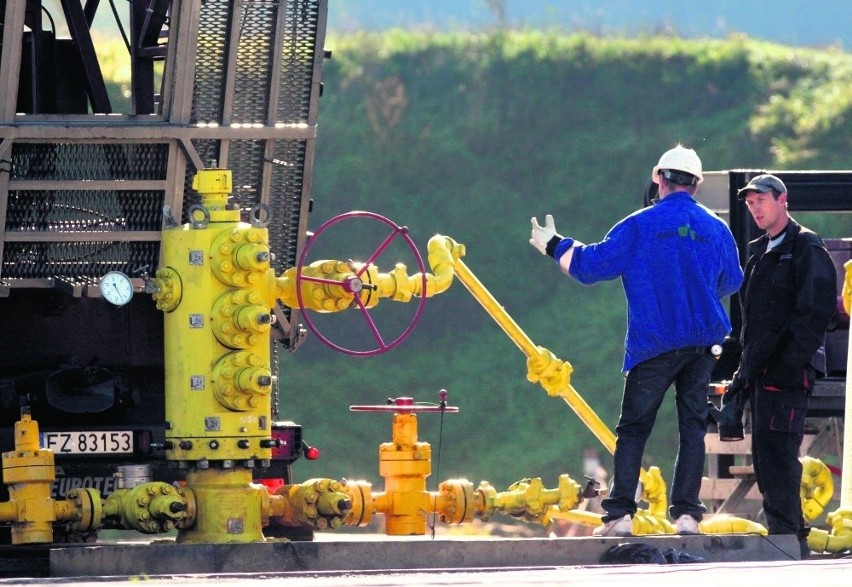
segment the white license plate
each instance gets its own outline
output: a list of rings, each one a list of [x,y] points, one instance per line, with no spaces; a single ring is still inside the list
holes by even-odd
[[[53,450],[56,454],[94,454],[133,453],[133,435],[132,431],[72,431],[68,432],[49,432],[41,433],[41,448]]]

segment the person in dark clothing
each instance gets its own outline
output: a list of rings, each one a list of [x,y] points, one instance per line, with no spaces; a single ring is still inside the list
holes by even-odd
[[[836,269],[820,236],[791,219],[787,211],[787,188],[775,175],[763,174],[753,178],[739,193],[756,224],[765,234],[749,244],[744,280],[740,290],[742,325],[740,336],[742,356],[723,400],[720,433],[725,440],[723,428],[734,420],[741,426],[742,409],[747,402],[752,409],[752,456],[757,483],[763,499],[763,509],[770,534],[794,534],[798,536],[804,557],[810,556],[807,541],[809,530],[803,518],[800,494],[802,467],[799,459],[809,395],[817,377],[825,376],[824,338],[836,307]],[[731,441],[743,435],[727,433]]]
[[[602,242],[587,245],[556,234],[552,216],[547,215],[543,227],[533,217],[530,243],[540,252],[555,259],[562,271],[585,285],[620,277],[627,300],[627,330],[623,368],[626,375],[614,454],[613,488],[601,505],[606,512],[593,534],[601,536],[631,536],[637,489],[644,450],[668,388],[674,385],[678,418],[679,446],[674,469],[669,512],[678,534],[696,534],[706,509],[698,497],[704,468],[708,386],[715,361],[710,348],[721,343],[731,331],[731,323],[721,300],[737,291],[743,277],[734,239],[725,222],[693,198],[703,177],[701,161],[694,150],[678,146],[663,154],[651,174],[651,180],[659,186],[659,197],[653,205],[634,212],[612,227]]]

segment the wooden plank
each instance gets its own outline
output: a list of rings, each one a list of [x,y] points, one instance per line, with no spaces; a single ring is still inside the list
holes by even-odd
[[[730,442],[720,440],[718,434],[709,434],[705,435],[705,450],[707,454],[723,454],[746,455],[751,454],[751,433],[746,433],[743,440]]]
[[[732,476],[737,477],[754,476],[754,469],[753,465],[731,465],[729,468],[729,472]]]
[[[702,481],[699,497],[703,500],[727,500],[742,482],[740,479],[733,478],[729,479],[712,479],[705,477]],[[748,499],[761,500],[762,497],[755,483],[742,499]]]

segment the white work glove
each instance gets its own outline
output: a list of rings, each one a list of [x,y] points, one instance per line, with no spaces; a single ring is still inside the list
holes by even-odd
[[[562,237],[556,233],[553,216],[549,214],[545,216],[545,225],[541,227],[538,223],[536,217],[531,218],[531,224],[532,228],[531,233],[530,244],[540,251],[544,255],[548,255],[547,246],[551,239],[558,237],[561,241]]]

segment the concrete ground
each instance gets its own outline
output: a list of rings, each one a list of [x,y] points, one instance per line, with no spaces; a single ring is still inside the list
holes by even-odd
[[[149,543],[53,546],[48,550],[49,577],[81,578],[99,576],[138,577],[142,576],[244,574],[355,574],[362,572],[370,574],[423,571],[469,572],[476,569],[500,570],[575,567],[600,565],[602,555],[609,549],[620,544],[641,544],[684,556],[680,559],[699,560],[688,564],[668,565],[649,565],[659,569],[684,568],[707,563],[725,563],[798,562],[800,549],[794,536],[725,535],[645,536],[626,538],[524,538],[516,539],[461,537],[457,538],[405,537],[372,537],[336,535],[311,542],[274,541],[244,544],[176,544],[168,539]]]

